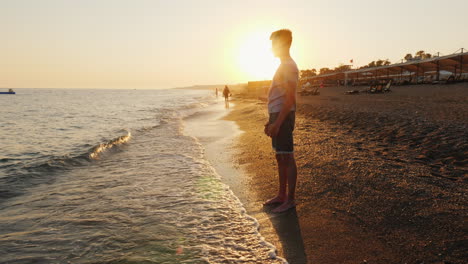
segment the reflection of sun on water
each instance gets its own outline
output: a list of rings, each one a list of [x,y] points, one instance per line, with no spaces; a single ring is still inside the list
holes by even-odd
[[[266,80],[272,78],[279,64],[279,60],[273,56],[271,49],[271,42],[269,39],[269,34],[253,34],[244,39],[238,50],[237,60],[240,70],[247,79],[252,81],[257,80]]]

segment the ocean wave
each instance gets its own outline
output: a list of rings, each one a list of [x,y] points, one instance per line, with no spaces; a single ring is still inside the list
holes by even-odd
[[[119,146],[128,143],[132,136],[130,130],[127,133],[110,140],[103,142],[93,146],[86,151],[77,155],[49,156],[44,156],[38,162],[30,163],[19,162],[15,164],[8,164],[1,167],[8,174],[0,179],[0,200],[14,197],[22,194],[23,190],[36,185],[48,183],[54,181],[56,173],[62,171],[70,170],[77,167],[85,166],[102,158],[104,154],[110,154],[115,151],[120,150]],[[3,158],[2,161],[7,162],[15,159],[9,159]]]
[[[132,138],[132,134],[128,129],[126,133],[110,140],[93,145],[86,144],[80,147],[88,146],[90,150],[75,155],[70,154],[59,156],[44,156],[34,159],[37,161],[33,163],[23,159],[16,159],[4,157],[0,158],[0,168],[8,174],[14,175],[16,179],[20,173],[28,175],[35,174],[40,174],[46,172],[51,172],[57,170],[70,169],[74,167],[87,165],[92,161],[99,160],[102,156],[115,151],[120,150],[119,146],[128,142]],[[168,124],[175,124],[175,121],[197,114],[199,110],[210,105],[210,102],[197,102],[183,105],[173,108],[157,108],[153,110],[158,114],[153,117],[155,121],[154,125],[143,126],[139,128],[133,129],[139,134],[144,133]]]
[[[147,118],[140,119],[146,121],[153,119],[155,120],[155,125],[144,126],[134,130],[139,133],[151,131],[153,129],[162,127],[163,125],[172,124],[176,124],[178,120],[185,119],[201,113],[203,112],[201,110],[215,103],[215,101],[210,101],[205,98],[203,99],[206,101],[200,100],[200,102],[190,103],[176,107],[159,107],[152,110],[155,114],[155,116]]]
[[[87,165],[90,161],[97,160],[105,153],[123,144],[128,143],[132,135],[130,131],[126,131],[127,134],[116,137],[110,140],[108,140],[90,147],[89,150],[77,155],[66,155],[58,157],[49,157],[47,161],[39,164],[34,164],[29,166],[25,166],[24,169],[33,172],[38,170],[42,170],[65,169],[73,167]]]
[[[130,140],[131,136],[130,130],[129,132],[128,130],[127,135],[123,135],[106,142],[102,143],[99,144],[92,148],[91,151],[88,156],[89,158],[94,160],[99,159],[100,156],[105,152],[110,150],[119,145],[126,143]]]
[[[187,120],[194,118],[197,118],[210,115],[211,113],[207,111],[193,111],[192,113],[188,114],[182,119]]]

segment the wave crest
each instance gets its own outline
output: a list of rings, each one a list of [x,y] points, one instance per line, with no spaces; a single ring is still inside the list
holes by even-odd
[[[126,143],[130,140],[131,136],[131,132],[127,131],[127,135],[123,135],[108,141],[108,142],[101,143],[92,148],[88,156],[90,159],[95,160],[99,159],[99,158],[104,152],[109,150],[118,145],[120,145]]]

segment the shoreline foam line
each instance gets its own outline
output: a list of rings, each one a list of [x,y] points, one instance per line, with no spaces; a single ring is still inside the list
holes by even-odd
[[[186,136],[192,137],[203,148],[204,152],[203,156],[211,166],[215,175],[219,178],[220,182],[230,194],[241,210],[241,214],[246,218],[250,220],[254,226],[261,244],[269,249],[268,258],[277,260],[287,264],[287,260],[277,255],[278,249],[271,243],[267,241],[260,231],[260,222],[253,216],[248,213],[246,207],[235,193],[230,185],[233,181],[234,174],[244,174],[240,169],[236,169],[233,165],[228,165],[230,164],[220,156],[224,156],[224,159],[230,159],[232,153],[226,150],[230,145],[223,145],[223,143],[231,142],[239,135],[243,133],[234,121],[220,120],[232,110],[228,109],[222,109],[222,103],[202,110],[206,112],[212,111],[212,114],[206,114],[200,115],[200,120],[195,117],[188,120],[184,120],[184,126],[182,130]],[[219,128],[221,123],[227,126],[220,132]]]

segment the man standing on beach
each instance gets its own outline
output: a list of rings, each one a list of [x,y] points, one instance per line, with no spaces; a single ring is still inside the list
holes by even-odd
[[[272,138],[272,145],[276,153],[276,158],[278,166],[279,180],[279,188],[278,195],[264,203],[264,205],[280,204],[272,212],[282,212],[295,207],[295,192],[297,176],[297,169],[293,151],[293,133],[295,122],[296,98],[296,88],[298,84],[298,80],[299,72],[296,64],[290,55],[290,48],[292,41],[292,34],[290,30],[282,29],[272,33],[270,39],[272,42],[272,49],[274,56],[280,59],[281,63],[275,74],[270,88],[268,94],[268,104],[269,120],[265,125],[264,133]]]

